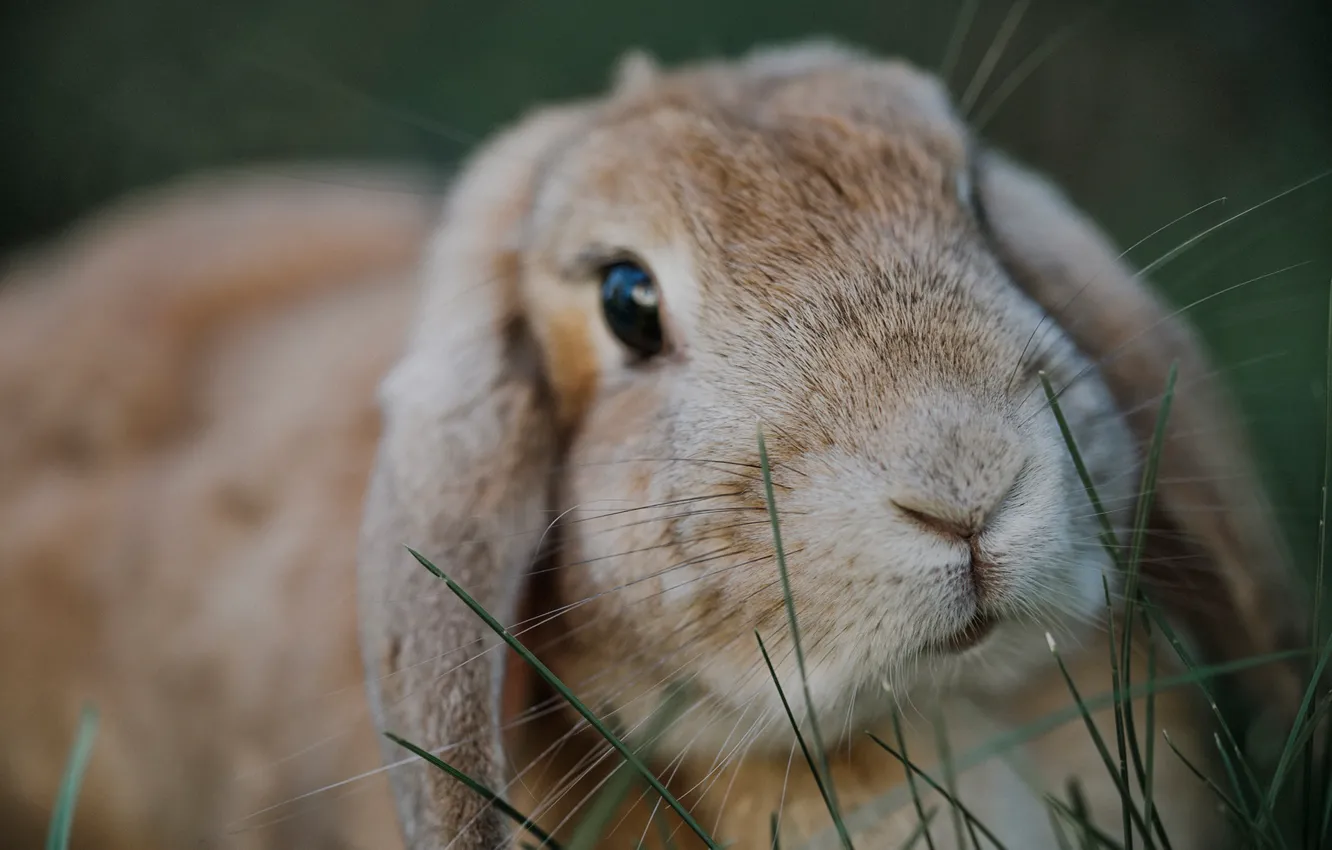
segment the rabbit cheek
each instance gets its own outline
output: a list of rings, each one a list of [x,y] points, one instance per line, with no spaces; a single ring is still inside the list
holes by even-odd
[[[660,591],[659,582],[646,580],[639,573],[650,572],[664,556],[663,547],[669,547],[673,517],[688,507],[671,504],[670,484],[659,459],[671,453],[660,446],[660,426],[664,404],[649,375],[644,374],[617,389],[604,385],[573,438],[561,502],[566,549],[561,579],[570,602],[616,588],[610,607]]]
[[[1006,558],[1023,569],[1015,573],[1014,599],[1042,620],[1037,626],[1051,630],[1058,639],[1077,637],[1066,633],[1078,623],[1088,624],[1104,618],[1107,586],[1112,599],[1120,597],[1122,581],[1102,543],[1103,520],[1089,497],[1069,449],[1048,406],[1039,399],[1040,389],[1033,385],[1026,407],[1030,441],[1038,447],[1039,462],[1032,463],[1032,479],[1041,485],[1013,503],[1017,509],[1002,516],[997,532],[1004,545]],[[1073,377],[1083,372],[1085,365],[1079,358],[1055,364],[1053,382],[1067,390],[1060,396],[1060,407],[1068,423],[1082,461],[1095,486],[1100,503],[1118,541],[1128,541],[1140,471],[1140,458],[1124,420],[1118,415],[1104,387],[1090,377],[1073,383]],[[1037,656],[1046,658],[1042,633],[1034,628],[1030,641]]]

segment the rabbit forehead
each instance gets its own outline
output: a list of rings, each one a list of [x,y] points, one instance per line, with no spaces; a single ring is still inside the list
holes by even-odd
[[[767,78],[730,67],[669,75],[600,104],[585,127],[549,153],[543,166],[526,232],[526,288],[567,423],[578,419],[599,389],[632,378],[619,374],[624,354],[599,317],[594,271],[579,258],[627,254],[646,262],[662,292],[666,326],[685,354],[687,379],[765,401],[768,413],[801,412],[828,400],[826,429],[855,429],[860,415],[847,408],[849,398],[879,416],[886,405],[940,391],[982,392],[1001,405],[1007,389],[1026,392],[1029,381],[1010,381],[1042,313],[1015,287],[997,262],[957,185],[969,167],[968,138],[934,79],[897,62],[855,62]],[[1042,348],[1047,353],[1062,349],[1059,329],[1047,327]]]
[[[595,106],[583,130],[548,152],[540,172],[529,236],[564,230],[571,219],[618,221],[628,212],[637,214],[638,225],[650,230],[684,223],[696,243],[718,242],[709,226],[752,223],[738,235],[758,233],[774,249],[780,240],[800,247],[816,234],[793,232],[784,240],[768,226],[773,218],[789,230],[797,213],[843,233],[856,223],[866,226],[898,224],[952,196],[954,180],[967,170],[968,136],[937,79],[902,62],[869,60],[848,53],[840,64],[817,52],[818,62],[800,62],[801,50],[765,52],[744,62],[696,66],[618,90]],[[869,211],[878,212],[878,221],[864,220]]]
[[[738,342],[770,359],[773,345],[820,352],[819,362],[860,363],[870,351],[882,367],[893,353],[922,354],[921,344],[946,347],[937,362],[966,365],[949,371],[948,379],[996,374],[1000,361],[1010,369],[1039,312],[1010,285],[952,185],[966,167],[965,139],[943,130],[893,129],[853,116],[831,114],[769,117],[671,102],[593,127],[551,166],[538,196],[530,233],[537,266],[556,271],[535,288],[565,289],[562,300],[585,304],[584,320],[597,322],[589,281],[578,279],[577,257],[623,251],[646,261],[661,287],[668,318],[688,353],[734,357]],[[804,370],[825,383],[836,371]]]
[[[897,86],[885,84],[877,103],[871,97],[851,98],[841,80],[812,75],[785,83],[756,100],[709,97],[708,90],[690,86],[683,94],[666,87],[655,98],[604,102],[585,131],[550,154],[542,171],[538,207],[547,219],[584,203],[673,200],[707,208],[733,208],[738,201],[757,208],[815,202],[828,189],[854,193],[841,199],[874,205],[884,213],[908,210],[906,195],[913,184],[934,193],[967,165],[969,144],[965,128],[949,113],[892,95]]]

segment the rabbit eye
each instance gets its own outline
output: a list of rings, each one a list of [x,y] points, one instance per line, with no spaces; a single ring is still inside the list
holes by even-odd
[[[659,295],[655,282],[643,268],[633,262],[618,262],[605,267],[602,271],[601,293],[603,312],[610,329],[625,345],[644,357],[652,357],[663,350],[663,338],[659,314]]]

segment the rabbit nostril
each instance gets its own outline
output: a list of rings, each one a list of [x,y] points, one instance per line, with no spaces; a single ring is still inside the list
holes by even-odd
[[[934,532],[968,541],[972,540],[980,529],[973,523],[958,520],[953,518],[941,516],[923,509],[911,507],[895,500],[891,503],[905,515],[918,524]]]
[[[967,571],[975,601],[980,604],[992,595],[996,577],[996,567],[981,550],[980,539],[989,517],[977,516],[973,519],[963,519],[957,514],[950,516],[940,515],[952,512],[945,510],[927,510],[911,506],[894,499],[891,504],[908,518],[928,531],[967,544],[969,555]]]

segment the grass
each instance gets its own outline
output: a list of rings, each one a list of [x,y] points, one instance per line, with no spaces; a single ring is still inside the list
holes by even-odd
[[[1047,634],[1050,652],[1068,687],[1074,707],[1007,733],[960,760],[952,758],[943,739],[945,781],[941,784],[910,759],[897,712],[892,716],[897,748],[867,730],[868,737],[903,766],[917,825],[902,847],[935,847],[930,825],[939,807],[926,807],[917,782],[935,792],[949,809],[959,847],[970,849],[1010,850],[955,794],[956,772],[997,755],[1073,719],[1081,719],[1122,801],[1122,844],[1089,821],[1085,800],[1076,782],[1069,785],[1066,801],[1046,792],[1049,818],[1060,848],[1091,848],[1172,850],[1171,839],[1159,816],[1152,781],[1157,753],[1153,695],[1164,689],[1190,684],[1202,690],[1217,722],[1216,745],[1228,788],[1186,758],[1162,729],[1162,744],[1211,790],[1246,848],[1314,850],[1326,844],[1332,824],[1332,785],[1324,757],[1328,740],[1312,733],[1332,709],[1332,695],[1318,696],[1317,687],[1332,655],[1332,636],[1325,636],[1316,607],[1311,632],[1315,662],[1294,727],[1289,732],[1272,775],[1264,781],[1249,763],[1207,683],[1218,676],[1303,653],[1284,653],[1212,666],[1198,664],[1138,582],[1146,523],[1154,493],[1164,430],[1174,393],[1175,369],[1171,369],[1147,459],[1127,558],[1107,516],[1047,376],[1040,375],[1046,395],[1088,497],[1100,519],[1101,543],[1125,577],[1126,602],[1115,647],[1112,632],[1110,693],[1086,698],[1075,685],[1053,638]],[[650,769],[649,746],[663,735],[687,702],[683,686],[670,689],[661,710],[654,714],[642,753],[632,750],[551,671],[460,586],[418,552],[409,550],[574,708],[624,759],[575,826],[571,843],[563,845],[493,791],[435,755],[388,731],[388,738],[470,788],[538,841],[537,846],[554,850],[593,850],[637,779],[651,789],[710,850],[722,848]],[[785,693],[761,635],[755,631],[759,649],[843,849],[854,850],[851,832],[834,790],[825,745],[812,712],[806,711],[810,732],[808,740]],[[46,850],[68,849],[79,788],[90,757],[97,724],[97,712],[91,706],[84,711],[54,805]],[[813,705],[785,559],[765,440],[760,430],[758,437],[762,476],[797,669],[806,706]],[[1186,671],[1180,676],[1157,678],[1155,652],[1149,650],[1147,683],[1133,686],[1129,678],[1134,618],[1141,616],[1144,629],[1159,631]],[[1282,793],[1294,773],[1301,780],[1295,816],[1281,818]],[[1115,712],[1113,751],[1091,717],[1108,704]],[[1131,704],[1140,697],[1146,700],[1146,731],[1140,736]],[[779,812],[772,812],[770,848],[780,850]],[[1327,480],[1332,476],[1332,442],[1324,475],[1323,533],[1325,529]],[[1329,311],[1329,382],[1332,378],[1332,307]],[[673,848],[672,838],[659,819],[664,848]],[[1323,587],[1321,546],[1315,586]]]
[[[704,843],[711,850],[720,850],[720,846],[695,820],[690,813],[674,796],[646,765],[600,718],[578,699],[564,683],[460,586],[414,549],[408,551],[431,573],[445,582],[448,588],[474,612],[512,648],[589,723],[662,798],[664,802],[678,814],[685,823]]]
[[[1065,799],[1048,792],[1043,797],[1060,847],[1174,850],[1154,795],[1153,775],[1159,757],[1178,758],[1216,795],[1218,806],[1235,827],[1242,847],[1314,850],[1328,840],[1332,799],[1319,750],[1327,744],[1311,731],[1332,709],[1332,698],[1317,699],[1316,687],[1332,653],[1332,638],[1322,638],[1311,649],[1209,666],[1197,662],[1139,582],[1147,519],[1153,501],[1164,431],[1174,394],[1175,370],[1171,369],[1143,471],[1138,508],[1127,547],[1117,538],[1048,378],[1041,376],[1048,401],[1100,525],[1101,542],[1124,578],[1125,605],[1111,638],[1109,694],[1085,696],[1076,685],[1053,638],[1047,635],[1052,659],[1066,681],[1073,707],[1003,735],[961,760],[948,756],[942,783],[911,761],[896,712],[892,719],[898,743],[895,747],[867,731],[871,739],[903,766],[917,826],[903,846],[935,847],[930,824],[939,807],[927,807],[920,785],[934,792],[949,809],[958,846],[972,850],[1011,850],[956,796],[956,772],[999,754],[1071,720],[1081,719],[1122,802],[1122,844],[1088,819],[1086,802],[1077,783],[1070,785]],[[1273,774],[1264,781],[1247,758],[1207,682],[1220,676],[1260,664],[1289,660],[1312,651],[1316,661],[1296,724],[1287,737]],[[411,553],[479,616],[617,750],[630,770],[618,772],[588,808],[588,817],[574,827],[579,850],[593,848],[636,777],[654,791],[710,849],[722,847],[649,769],[649,759],[630,749],[564,684],[460,587],[419,553]],[[1155,693],[1181,685],[1200,688],[1219,728],[1215,740],[1225,779],[1217,779],[1187,759],[1165,731],[1155,729]],[[807,735],[789,701],[761,635],[756,631],[759,653],[767,667],[806,763],[822,796],[839,843],[846,850],[854,848],[852,833],[832,782],[825,743],[812,712],[806,711]],[[806,707],[812,704],[765,442],[761,431],[757,435],[764,488],[796,665]],[[1158,677],[1155,644],[1149,642],[1146,683],[1131,682],[1132,643],[1135,623],[1146,632],[1160,634],[1186,672],[1172,677]],[[459,779],[498,807],[547,847],[561,846],[495,794],[423,750],[395,736],[394,740]],[[1281,817],[1282,793],[1294,776],[1300,779],[1300,810],[1294,820]],[[1106,741],[1091,715],[1109,706],[1115,710],[1115,740]],[[772,812],[770,848],[779,849],[779,812]],[[1139,729],[1132,703],[1145,699],[1145,729]],[[653,740],[665,730],[663,720],[648,737]],[[1322,560],[1320,556],[1317,583],[1322,586]],[[1313,633],[1317,639],[1324,633],[1316,622]]]
[[[1081,718],[1122,801],[1122,844],[1090,822],[1079,785],[1070,784],[1066,800],[1045,793],[1050,821],[1060,848],[1091,848],[1172,850],[1171,839],[1160,818],[1151,783],[1157,754],[1153,695],[1167,688],[1190,684],[1202,690],[1217,722],[1216,745],[1228,788],[1185,757],[1163,729],[1161,743],[1212,791],[1246,848],[1314,850],[1327,842],[1332,821],[1332,786],[1323,756],[1328,741],[1312,733],[1332,709],[1332,694],[1319,698],[1316,687],[1332,655],[1332,641],[1316,618],[1312,628],[1315,663],[1295,725],[1289,732],[1272,775],[1264,781],[1245,757],[1207,682],[1221,675],[1300,654],[1284,653],[1208,667],[1194,661],[1168,622],[1146,596],[1138,579],[1144,536],[1176,377],[1172,368],[1148,455],[1127,559],[1109,521],[1048,378],[1040,375],[1048,400],[1089,499],[1101,520],[1101,543],[1125,576],[1126,603],[1118,632],[1119,646],[1110,646],[1110,693],[1087,697],[1076,687],[1053,638],[1047,635],[1050,652],[1067,685],[1074,706],[1003,735],[963,759],[946,758],[942,784],[910,760],[897,712],[892,718],[897,748],[867,730],[868,737],[903,766],[917,825],[902,847],[935,847],[930,825],[939,807],[927,808],[917,782],[935,792],[949,809],[959,847],[981,850],[983,838],[993,850],[1011,850],[959,799],[954,789],[957,772],[1001,753],[1073,719]],[[573,829],[573,840],[564,846],[491,789],[413,743],[386,731],[388,738],[466,785],[537,840],[537,846],[554,850],[593,850],[637,779],[653,791],[710,850],[722,847],[650,769],[648,748],[663,735],[687,701],[683,687],[671,688],[661,710],[654,714],[642,753],[632,750],[553,673],[460,586],[417,551],[411,553],[528,663],[619,753],[623,760]],[[761,635],[755,631],[759,649],[843,849],[854,850],[852,835],[834,790],[825,745],[812,712],[807,712],[808,740],[785,693]],[[98,714],[90,706],[83,714],[54,806],[46,850],[67,850],[77,797],[96,731]],[[758,436],[762,475],[795,658],[806,707],[813,704],[800,641],[794,599],[786,567],[766,445],[761,431]],[[1144,629],[1159,631],[1186,671],[1180,676],[1157,678],[1155,651],[1149,651],[1147,683],[1133,686],[1129,678],[1134,618],[1141,616]],[[1295,817],[1281,818],[1282,792],[1294,774],[1301,780]],[[1113,750],[1091,718],[1108,705],[1116,712]],[[1139,733],[1131,703],[1141,697],[1146,699],[1146,734]],[[779,850],[779,812],[772,812],[770,848]],[[1332,470],[1332,453],[1325,469],[1324,493]],[[1316,586],[1323,587],[1321,548]],[[674,846],[662,824],[663,848]],[[1329,309],[1329,338],[1332,343],[1332,313]]]
[[[769,518],[774,540],[774,548],[783,590],[784,602],[800,679],[805,698],[811,731],[819,761],[817,767],[810,757],[797,723],[783,693],[781,697],[790,721],[815,777],[843,846],[847,850],[853,850],[853,846],[841,814],[831,776],[826,747],[819,729],[816,714],[812,709],[814,703],[809,686],[798,624],[781,535],[765,438],[760,427],[757,435],[760,463]],[[760,648],[779,694],[781,690],[780,682],[761,640],[756,631]],[[917,808],[923,820],[923,811]],[[924,835],[929,842],[928,830]]]
[[[45,846],[46,850],[65,850],[69,847],[77,799],[85,771],[90,760],[98,723],[98,715],[95,708],[88,706],[82,712],[71,751],[66,764],[53,809]]]

